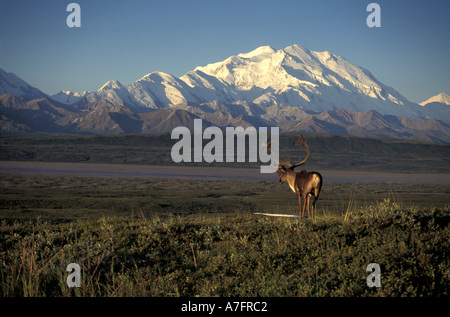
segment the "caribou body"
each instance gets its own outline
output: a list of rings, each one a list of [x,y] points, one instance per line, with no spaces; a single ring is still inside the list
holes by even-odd
[[[308,213],[308,218],[315,218],[316,202],[319,196],[323,182],[322,177],[319,172],[303,170],[299,172],[294,171],[295,168],[306,163],[310,156],[309,148],[306,141],[304,139],[302,134],[301,137],[294,145],[299,146],[303,146],[307,152],[305,159],[293,165],[291,165],[289,160],[286,159],[280,163],[276,157],[278,164],[277,174],[281,177],[279,182],[283,183],[287,182],[293,192],[297,194],[299,206],[299,216],[301,219],[304,215],[305,207]],[[311,195],[313,198],[311,214],[309,207]],[[269,142],[267,146],[270,152],[272,153]],[[301,200],[302,196],[304,201],[302,206]]]

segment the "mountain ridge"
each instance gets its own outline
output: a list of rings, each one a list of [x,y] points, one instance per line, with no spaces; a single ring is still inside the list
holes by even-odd
[[[199,104],[211,102],[216,100],[222,103],[251,103],[266,107],[275,105],[299,107],[304,110],[319,112],[330,110],[347,109],[360,112],[373,109],[384,115],[388,114],[418,118],[431,117],[450,120],[450,110],[439,106],[429,107],[422,107],[409,101],[394,89],[383,84],[375,78],[370,71],[354,65],[344,58],[326,51],[317,53],[299,45],[293,45],[278,50],[268,46],[261,46],[247,53],[242,53],[229,57],[223,61],[197,67],[179,78],[160,71],[151,72],[134,82],[125,86],[116,80],[106,82],[99,90],[92,92],[73,93],[61,92],[50,97],[57,101],[71,105],[86,97],[90,103],[102,99],[131,108],[136,107],[141,108],[158,109],[185,104]]]
[[[294,45],[278,50],[266,45],[252,51],[231,56],[223,61],[197,67],[179,78],[160,71],[151,72],[129,85],[123,85],[117,80],[109,80],[97,91],[72,92],[64,91],[52,96],[48,96],[11,73],[0,70],[0,95],[1,134],[31,134],[35,133],[84,134],[163,133],[181,125],[191,127],[195,118],[202,118],[205,126],[215,125],[219,127],[278,126],[283,131],[302,131],[411,139],[450,144],[450,106],[446,105],[448,95],[443,93],[429,99],[421,105],[412,103],[392,88],[381,83],[368,70],[354,65],[344,58],[326,51],[316,52],[298,45]]]
[[[8,94],[0,95],[0,119],[1,125],[0,134],[5,135],[79,134],[96,134],[107,135],[137,133],[150,134],[171,132],[175,127],[185,126],[192,130],[194,119],[202,119],[203,128],[210,126],[216,126],[223,129],[227,127],[241,127],[246,128],[252,126],[256,128],[276,126],[283,132],[293,131],[310,132],[319,132],[333,134],[407,139],[446,144],[450,144],[450,121],[439,120],[431,118],[421,119],[383,115],[374,110],[359,112],[343,109],[333,111],[329,110],[319,113],[309,113],[295,107],[273,106],[268,109],[273,113],[269,115],[258,107],[235,104],[227,104],[213,103],[196,106],[183,105],[151,111],[146,108],[136,108],[132,109],[112,103],[103,99],[91,103],[68,106],[54,101],[48,97],[30,100]],[[278,120],[270,120],[274,117],[285,118]]]
[[[38,89],[30,85],[13,73],[9,73],[0,68],[0,95],[7,93],[28,99],[31,99],[47,97],[47,95]]]

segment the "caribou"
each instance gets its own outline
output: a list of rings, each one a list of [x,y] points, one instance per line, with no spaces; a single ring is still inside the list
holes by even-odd
[[[316,209],[316,204],[323,182],[320,173],[313,171],[309,172],[305,170],[298,172],[293,171],[295,168],[306,163],[310,156],[310,152],[306,139],[305,141],[302,134],[300,139],[292,145],[297,146],[301,146],[305,148],[307,152],[306,157],[301,161],[293,165],[290,162],[287,158],[280,162],[275,156],[274,158],[278,165],[277,174],[281,177],[279,182],[283,183],[287,182],[293,192],[297,194],[299,206],[299,217],[303,218],[305,209],[306,207],[308,214],[308,218],[313,218],[314,220]],[[311,215],[309,205],[311,196],[313,196]],[[272,151],[270,146],[272,142],[267,144],[268,151],[273,155]],[[304,201],[302,206],[301,200],[302,196]]]

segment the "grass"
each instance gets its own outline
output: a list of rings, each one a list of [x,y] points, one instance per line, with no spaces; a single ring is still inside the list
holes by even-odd
[[[450,229],[449,186],[425,185],[327,183],[318,205],[318,212],[316,221],[256,216],[253,212],[266,211],[297,214],[296,197],[286,188],[270,182],[251,181],[246,182],[186,180],[131,179],[13,176],[2,175],[0,241],[0,296],[46,296],[50,297],[83,296],[275,296],[450,296]],[[370,262],[381,265],[381,288],[368,288],[366,267]],[[72,262],[81,266],[81,288],[69,288],[66,283],[67,275],[66,268]]]
[[[132,134],[109,136],[98,135],[19,137],[0,136],[0,161],[78,162],[90,163],[163,165],[167,166],[176,165],[180,167],[183,163],[174,163],[171,157],[172,146],[179,141],[171,138],[170,133],[154,135]],[[320,133],[304,133],[311,151],[311,157],[307,164],[309,170],[338,170],[416,173],[441,173],[450,174],[450,146],[423,142],[394,139],[367,138],[344,135],[332,135]],[[280,133],[280,157],[289,157],[293,160],[304,158],[304,150],[292,145],[300,136],[298,132]],[[245,163],[216,162],[212,163],[184,163],[185,165],[236,167],[246,168],[251,167],[259,168],[261,162],[249,163],[247,159]],[[203,145],[208,144],[205,139]]]
[[[178,215],[203,213],[211,215],[241,212],[265,212],[298,214],[298,203],[295,195],[285,184],[269,181],[250,181],[146,178],[101,178],[79,177],[14,176],[2,175],[0,181],[0,219],[11,222],[39,218],[48,221],[70,221],[74,219],[84,219],[105,217],[131,217],[142,214],[147,217],[160,214],[171,214]],[[318,216],[342,215],[350,208],[356,209],[376,204],[387,198],[403,207],[444,207],[449,204],[450,185],[435,185],[360,183],[326,183],[322,189],[318,203]]]
[[[97,220],[78,220],[70,223],[56,224],[42,222],[1,225],[2,236],[1,291],[3,296],[263,296],[449,296],[450,287],[449,250],[449,209],[399,211],[388,200],[381,208],[374,207],[369,214],[351,215],[347,221],[325,219],[318,222],[259,218],[245,213],[218,217],[192,216],[137,218],[103,217]],[[82,267],[81,288],[67,288],[65,267],[74,261]],[[374,262],[381,265],[381,288],[368,288],[366,266]]]

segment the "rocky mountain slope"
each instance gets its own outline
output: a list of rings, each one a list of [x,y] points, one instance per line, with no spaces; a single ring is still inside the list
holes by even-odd
[[[163,72],[152,72],[135,82],[125,86],[116,80],[109,81],[95,92],[84,91],[80,93],[64,91],[52,96],[48,96],[11,73],[0,70],[0,108],[1,134],[72,133],[90,134],[155,133],[169,132],[178,125],[191,127],[195,118],[202,118],[204,127],[211,125],[222,127],[231,126],[279,126],[282,131],[305,131],[414,139],[450,144],[450,107],[447,103],[449,95],[441,94],[419,105],[410,102],[398,92],[377,80],[369,71],[354,65],[345,59],[329,52],[315,52],[294,44],[278,51],[269,46],[260,47],[250,52],[232,56],[223,61],[196,68],[179,78]]]

